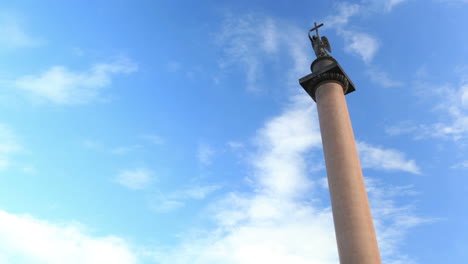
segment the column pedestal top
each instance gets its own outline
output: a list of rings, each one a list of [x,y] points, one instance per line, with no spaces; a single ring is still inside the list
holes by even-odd
[[[313,61],[311,65],[311,69],[312,73],[305,76],[299,79],[299,83],[312,98],[315,102],[315,92],[319,85],[323,83],[328,81],[337,82],[342,84],[344,89],[344,93],[347,94],[352,92],[356,90],[354,85],[343,69],[339,64],[334,58],[330,56],[320,57]]]

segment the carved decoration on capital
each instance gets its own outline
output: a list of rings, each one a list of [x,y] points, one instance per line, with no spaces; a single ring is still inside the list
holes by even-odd
[[[320,74],[311,79],[309,84],[309,88],[311,92],[308,93],[311,94],[311,95],[314,101],[316,100],[315,95],[316,89],[322,84],[328,82],[336,82],[340,84],[343,88],[343,91],[345,95],[347,91],[349,86],[349,82],[345,75],[344,75],[340,73],[330,72],[326,72],[321,74]]]

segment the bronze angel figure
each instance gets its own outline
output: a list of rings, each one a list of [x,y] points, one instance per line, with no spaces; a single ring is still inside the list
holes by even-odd
[[[309,39],[311,40],[312,44],[312,46],[317,57],[331,56],[326,52],[332,52],[330,44],[327,38],[328,37],[323,36],[320,38],[318,31],[319,26],[320,27],[324,25],[323,24],[317,25],[315,22],[315,26],[313,29],[309,30]],[[310,32],[314,31],[315,29],[316,33],[316,34],[312,36],[311,37]]]

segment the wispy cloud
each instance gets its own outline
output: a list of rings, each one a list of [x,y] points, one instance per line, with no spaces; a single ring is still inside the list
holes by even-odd
[[[462,168],[468,168],[468,160],[467,160],[460,162],[450,167],[453,169]]]
[[[103,89],[111,84],[113,75],[132,73],[137,70],[136,64],[126,59],[122,59],[109,63],[98,63],[93,65],[90,69],[81,72],[77,71],[72,71],[63,66],[55,66],[40,74],[36,75],[29,75],[18,78],[14,83],[17,88],[26,92],[31,96],[36,98],[40,98],[52,103],[61,104],[75,104],[88,103],[99,98]]]
[[[260,61],[259,54],[264,56],[276,52],[278,45],[278,41],[276,32],[276,23],[270,18],[263,19],[252,14],[245,16],[229,16],[224,22],[221,31],[217,37],[217,42],[222,46],[225,55],[220,60],[220,64],[221,68],[225,68],[231,65],[236,64],[242,65],[245,69],[247,89],[251,91],[259,91],[259,84],[257,80],[261,77],[263,72],[262,68],[263,66]]]
[[[116,182],[123,186],[133,190],[139,190],[147,188],[155,179],[152,171],[148,169],[144,168],[135,168],[137,169],[125,170],[118,174],[115,179]]]
[[[197,157],[200,163],[204,165],[210,165],[212,162],[213,158],[216,153],[215,149],[213,147],[206,143],[200,143],[198,146],[197,153]]]
[[[337,11],[335,15],[331,15],[327,17],[326,17],[325,21],[327,24],[329,26],[341,29],[342,28],[347,25],[352,17],[357,15],[361,12],[362,8],[359,4],[344,2],[337,4]]]
[[[413,121],[402,121],[401,123],[391,126],[386,129],[387,133],[392,135],[407,134],[414,134],[415,139],[428,138],[437,138],[450,139],[456,141],[468,139],[468,68],[461,68],[456,71],[462,71],[459,85],[449,83],[436,85],[432,83],[423,80],[415,80],[416,92],[417,96],[425,100],[429,101],[429,107],[434,113],[439,114],[438,121],[431,123],[424,123]],[[439,99],[444,97],[444,101]]]
[[[374,179],[366,178],[366,188],[368,192],[374,221],[378,236],[379,248],[383,257],[384,263],[398,264],[401,263],[416,263],[409,256],[399,250],[404,242],[404,238],[411,228],[436,221],[436,219],[424,218],[415,215],[413,206],[410,204],[403,205],[396,202],[398,197],[405,197],[419,195],[413,190],[413,186],[396,186],[385,184]]]
[[[0,211],[0,234],[0,245],[2,245],[2,253],[0,257],[0,262],[5,263],[42,263],[57,264],[68,263],[72,264],[97,263],[134,264],[138,262],[137,256],[133,253],[128,244],[121,238],[114,236],[106,236],[102,237],[94,236],[86,233],[81,225],[76,223],[72,224],[58,224],[45,221],[26,215],[17,215],[8,213],[4,211]]]
[[[465,79],[458,87],[448,86],[443,86],[436,90],[436,96],[444,96],[445,100],[440,101],[435,107],[435,110],[442,112],[449,118],[443,120],[447,120],[449,121],[439,122],[432,125],[435,136],[447,136],[455,140],[468,137],[468,79]]]
[[[217,185],[209,185],[205,186],[198,186],[187,189],[175,194],[176,197],[179,197],[183,199],[203,199],[207,197],[208,195],[221,188],[221,186]]]
[[[93,149],[97,149],[101,148],[101,143],[96,141],[97,140],[86,139],[82,141],[83,145],[87,148]]]
[[[0,170],[4,170],[11,166],[11,162],[12,156],[22,151],[23,147],[18,143],[17,137],[11,128],[3,124],[0,124]]]
[[[144,134],[140,136],[143,139],[150,142],[151,143],[155,145],[160,145],[164,144],[164,138],[158,135],[152,134]]]
[[[227,146],[233,150],[235,150],[240,149],[244,147],[244,144],[241,142],[234,141],[230,141],[226,143]]]
[[[396,6],[405,2],[409,0],[387,0],[385,3],[385,10],[389,12]]]
[[[403,82],[395,80],[389,77],[388,73],[375,69],[375,67],[373,67],[367,70],[367,74],[370,78],[371,81],[386,88],[403,86],[404,84]]]
[[[359,15],[366,10],[361,5],[344,2],[337,5],[337,14],[329,16],[325,18],[325,23],[330,26],[335,28],[338,34],[345,39],[345,50],[346,52],[360,56],[363,61],[367,63],[370,63],[375,55],[379,48],[379,43],[377,39],[370,34],[346,27],[353,16]]]
[[[108,153],[116,155],[123,155],[142,150],[151,145],[160,145],[164,144],[164,140],[162,137],[155,135],[145,134],[143,135],[137,135],[138,143],[131,144],[111,147],[111,146],[107,145],[102,142],[95,140],[87,139],[82,142],[83,146],[89,149],[95,150],[101,152]]]
[[[0,12],[0,47],[5,48],[16,48],[31,47],[39,45],[43,42],[42,41],[33,36],[28,32],[26,30],[23,22],[18,15]]]
[[[408,1],[409,0],[362,0],[361,3],[367,10],[367,12],[371,12],[386,13],[391,12],[395,7]]]
[[[337,4],[336,13],[325,18],[325,24],[336,29],[337,33],[345,39],[345,52],[359,56],[367,64],[371,63],[378,50],[379,50],[380,44],[379,40],[371,34],[358,29],[354,26],[349,26],[351,19],[355,17],[366,15],[373,13],[384,13],[389,12],[396,6],[408,0],[363,0],[358,3],[341,2]]]
[[[369,168],[389,170],[397,170],[404,171],[416,174],[420,174],[420,168],[416,164],[415,160],[408,160],[403,153],[397,150],[391,149],[386,149],[379,147],[373,146],[367,143],[363,142],[358,142],[357,145],[360,154],[361,164],[363,168]]]
[[[306,32],[285,21],[278,21],[270,17],[256,14],[251,14],[243,16],[227,16],[220,33],[217,36],[218,43],[223,47],[224,55],[220,60],[220,65],[224,70],[228,67],[236,66],[242,69],[246,76],[247,90],[257,92],[263,91],[262,84],[258,81],[263,79],[264,69],[280,61],[279,56],[285,55],[281,51],[287,50],[290,57],[287,59],[292,59],[293,64],[286,72],[285,76],[289,84],[297,84],[298,76],[307,74],[310,63],[310,56],[313,52],[307,41]]]
[[[112,154],[121,155],[127,154],[134,151],[139,149],[143,147],[139,145],[132,145],[130,146],[125,146],[117,147],[111,150],[111,152]]]
[[[434,0],[437,2],[445,3],[450,4],[468,4],[468,0]]]
[[[185,206],[188,201],[197,200],[202,200],[204,199],[216,191],[222,188],[220,185],[196,185],[177,191],[171,193],[165,194],[161,192],[157,193],[153,198],[150,203],[150,207],[155,210],[159,212],[168,212]]]
[[[379,48],[379,43],[377,39],[373,36],[367,33],[361,32],[355,32],[347,30],[342,30],[342,34],[348,43],[345,48],[345,52],[346,51],[353,54],[359,55],[365,63],[370,63],[375,55]]]

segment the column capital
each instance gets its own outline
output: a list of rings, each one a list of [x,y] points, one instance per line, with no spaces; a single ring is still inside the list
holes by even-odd
[[[312,73],[303,77],[304,78],[299,79],[299,83],[312,98],[314,101],[316,100],[315,95],[316,89],[322,84],[328,82],[335,82],[340,84],[343,86],[344,94],[347,94],[356,91],[354,85],[345,72],[336,60],[333,57],[330,56],[326,57],[320,57],[312,62],[311,67]]]

